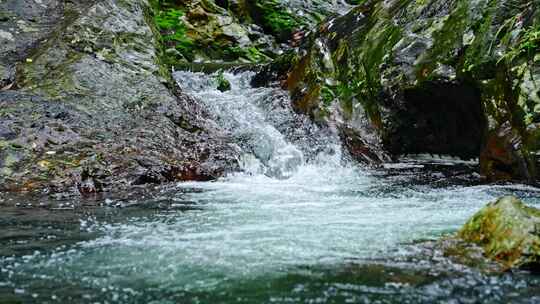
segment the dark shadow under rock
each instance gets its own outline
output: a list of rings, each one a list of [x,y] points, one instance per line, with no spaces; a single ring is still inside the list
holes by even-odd
[[[393,155],[426,153],[455,156],[465,159],[471,159],[478,158],[487,127],[479,91],[474,86],[457,83],[427,83],[420,86],[403,90],[403,108],[396,110],[390,118],[389,134],[386,138],[386,145]]]

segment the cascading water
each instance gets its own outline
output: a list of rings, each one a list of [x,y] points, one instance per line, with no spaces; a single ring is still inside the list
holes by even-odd
[[[422,174],[430,181],[444,180],[446,172],[438,169],[422,170],[426,163],[406,163],[392,166],[399,174],[363,169],[343,160],[336,137],[330,131],[319,128],[291,110],[286,93],[276,88],[250,88],[249,73],[223,74],[232,84],[231,91],[219,92],[214,76],[178,71],[175,76],[182,89],[204,104],[217,123],[227,131],[244,153],[244,172],[233,174],[214,182],[188,182],[164,189],[153,197],[134,201],[112,200],[106,203],[111,206],[126,206],[126,209],[101,208],[87,216],[75,213],[57,213],[44,211],[40,221],[16,208],[0,216],[7,233],[0,241],[0,303],[14,294],[29,303],[57,302],[122,303],[424,303],[444,302],[533,303],[538,300],[538,279],[527,275],[487,274],[447,262],[442,256],[423,259],[410,244],[416,240],[431,239],[455,230],[481,206],[503,194],[518,194],[531,204],[540,204],[540,192],[536,188],[521,186],[469,186],[465,183],[449,186],[419,182],[410,177]],[[28,234],[28,216],[37,228],[40,234]],[[22,243],[12,243],[13,235],[18,235]]]
[[[290,178],[303,164],[324,161],[338,162],[341,156],[337,138],[324,130],[321,130],[306,118],[293,112],[286,92],[276,88],[251,88],[250,83],[252,73],[248,72],[235,75],[227,72],[223,75],[231,85],[231,90],[224,92],[218,91],[217,75],[207,75],[203,73],[181,72],[176,72],[175,77],[181,88],[204,104],[213,117],[215,121],[231,135],[244,151],[243,164],[244,171],[254,174],[263,174],[276,178]]]

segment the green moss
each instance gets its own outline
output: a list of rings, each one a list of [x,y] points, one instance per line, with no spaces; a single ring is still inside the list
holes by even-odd
[[[255,47],[247,47],[247,48],[236,46],[228,47],[222,50],[224,56],[223,57],[230,60],[237,60],[241,58],[247,60],[251,62],[257,62],[268,61],[270,58],[264,54]]]
[[[323,86],[321,89],[321,97],[324,105],[326,106],[330,106],[335,99],[336,97],[336,93],[334,92],[334,88],[327,86]]]
[[[231,83],[225,78],[222,70],[220,71],[219,71],[215,78],[215,79],[217,83],[217,89],[222,92],[228,91],[231,90]]]
[[[302,27],[305,23],[299,16],[290,12],[277,0],[254,0],[254,16],[252,16],[256,21],[260,22],[264,29],[282,41],[287,41],[294,31]]]
[[[518,43],[510,47],[509,51],[505,54],[501,60],[504,60],[508,62],[512,62],[520,58],[525,58],[529,60],[533,60],[536,55],[540,52],[540,23],[535,25],[530,26],[521,31],[519,36]]]
[[[494,65],[492,53],[493,51],[491,47],[493,40],[491,36],[491,28],[494,21],[494,17],[495,11],[494,6],[489,5],[490,9],[487,10],[483,18],[473,27],[476,28],[473,40],[467,48],[463,59],[462,66],[459,70],[464,73],[474,73],[473,77],[476,79],[481,78],[486,78],[485,74],[492,72],[492,66]],[[495,0],[491,0],[490,4],[494,2]],[[487,48],[486,46],[491,46]]]
[[[463,42],[463,35],[466,31],[470,19],[469,16],[469,1],[458,1],[451,4],[457,6],[452,11],[445,19],[441,19],[442,25],[439,29],[435,29],[433,36],[433,46],[423,55],[417,68],[417,78],[420,80],[431,80],[432,72],[437,66],[440,63],[451,65],[456,63],[452,61],[456,58],[454,53],[456,49],[460,48]]]
[[[212,60],[222,60],[228,62],[262,62],[269,61],[274,54],[266,54],[260,51],[255,44],[249,44],[245,46],[240,46],[236,38],[224,33],[225,26],[220,18],[224,15],[223,8],[218,6],[211,0],[202,1],[192,8],[188,2],[151,0],[152,14],[151,20],[158,32],[160,42],[163,46],[162,59],[168,66],[176,66],[183,62],[190,62],[202,58]],[[227,24],[228,27],[242,31],[242,26],[233,16],[233,24]],[[273,19],[271,24],[275,24]]]
[[[386,58],[390,56],[393,48],[402,36],[400,28],[392,24],[391,20],[380,18],[375,18],[374,15],[367,22],[367,31],[358,33],[360,40],[353,45],[346,44],[341,40],[333,54],[334,65],[338,69],[336,77],[337,83],[334,90],[339,101],[346,114],[352,114],[352,109],[355,102],[360,102],[365,110],[368,116],[376,126],[380,126],[380,111],[378,105],[379,94],[381,90],[380,75],[380,69]]]
[[[174,63],[170,60],[166,53],[165,47],[163,43],[161,38],[161,34],[155,23],[155,19],[154,19],[156,7],[154,1],[150,1],[151,7],[144,7],[144,15],[146,22],[151,30],[154,38],[155,48],[157,52],[155,59],[158,70],[154,74],[162,79],[162,81],[172,84],[173,82],[172,76],[170,68]]]
[[[462,228],[457,235],[465,241],[474,243],[482,247],[486,256],[489,258],[497,261],[508,267],[521,266],[539,262],[540,252],[539,250],[540,240],[535,233],[537,225],[540,223],[540,210],[526,206],[520,201],[513,197],[504,197],[494,202],[489,204],[472,217]]]
[[[192,41],[186,36],[186,30],[185,26],[181,20],[180,22],[180,18],[183,14],[183,11],[176,9],[171,8],[161,12],[157,15],[155,20],[159,30],[163,33],[163,40],[167,43],[174,44],[174,47],[186,57],[190,56],[194,46]]]
[[[171,65],[180,60],[192,60],[195,44],[186,34],[186,27],[181,18],[184,14],[184,12],[174,1],[167,1],[151,0],[153,23],[160,34],[160,38],[163,44],[166,49],[173,49],[177,51],[175,52],[168,51],[164,53],[165,57],[165,61]]]
[[[375,35],[370,36],[364,43],[364,47],[359,64],[361,68],[357,70],[358,75],[356,75],[359,98],[363,104],[370,118],[375,122],[380,120],[378,106],[377,107],[378,95],[381,89],[380,76],[380,68],[385,56],[391,55],[392,49],[402,36],[399,28],[388,23],[383,29]]]

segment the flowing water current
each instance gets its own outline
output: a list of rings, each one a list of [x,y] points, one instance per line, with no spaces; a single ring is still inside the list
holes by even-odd
[[[460,265],[444,257],[432,240],[456,231],[478,209],[501,195],[515,194],[531,205],[540,206],[540,189],[520,185],[480,185],[472,163],[436,159],[418,160],[405,159],[384,169],[367,169],[347,161],[333,132],[316,126],[291,110],[287,94],[276,88],[253,88],[249,86],[250,73],[224,74],[233,86],[229,92],[219,92],[214,76],[188,72],[176,72],[175,77],[182,88],[204,104],[213,118],[234,140],[242,152],[243,172],[230,175],[215,182],[185,182],[126,199],[108,198],[101,207],[92,207],[72,199],[59,203],[25,200],[7,196],[1,199],[0,230],[0,303],[358,303],[540,303],[540,278],[526,272],[504,273],[483,272],[473,267]]]

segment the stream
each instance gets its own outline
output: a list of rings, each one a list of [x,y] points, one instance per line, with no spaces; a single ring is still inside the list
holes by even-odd
[[[318,127],[292,110],[286,93],[277,88],[253,88],[249,85],[251,73],[223,74],[232,84],[231,91],[219,92],[213,76],[189,72],[176,72],[175,77],[181,88],[204,104],[218,125],[228,132],[242,152],[242,172],[229,175],[214,182],[184,182],[133,195],[129,198],[107,198],[104,203],[85,202],[75,198],[62,198],[53,202],[12,195],[0,199],[0,303],[406,303],[540,303],[540,277],[525,272],[491,273],[455,263],[438,252],[434,240],[456,231],[466,220],[487,203],[503,195],[517,195],[530,205],[540,207],[540,189],[523,185],[482,185],[476,172],[476,163],[434,157],[408,158],[380,169],[364,168],[348,160],[334,132]]]

